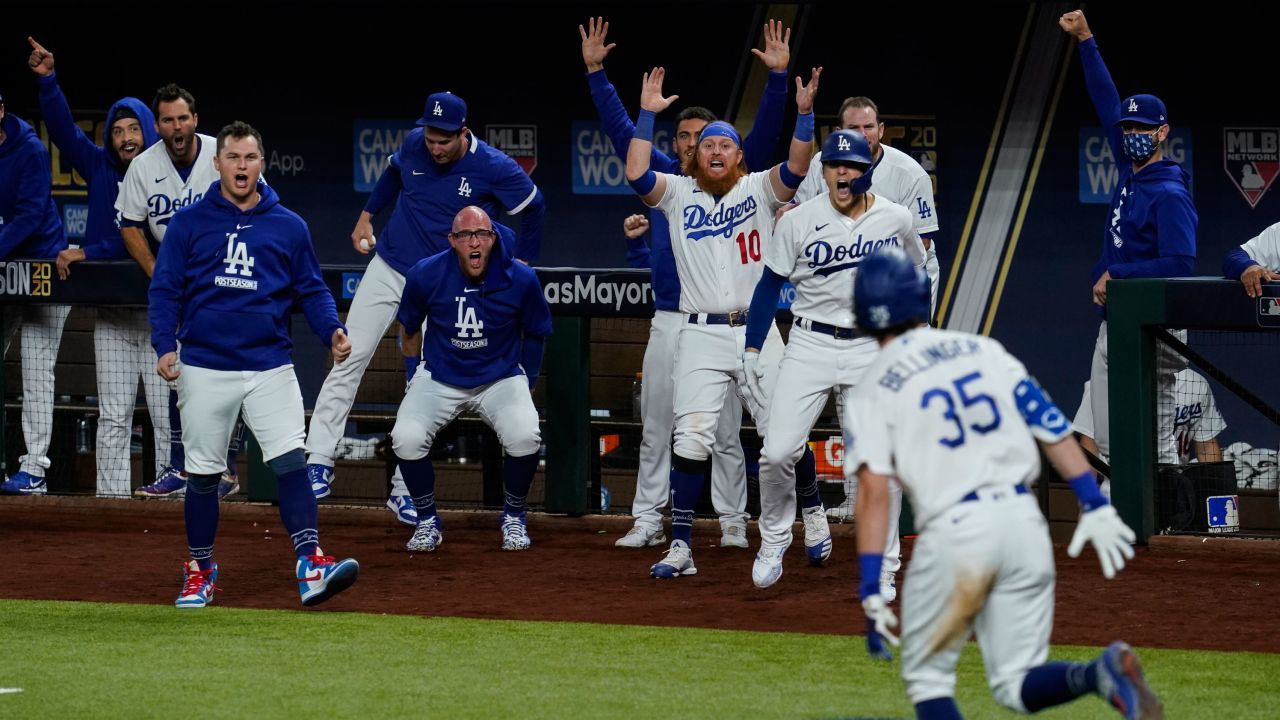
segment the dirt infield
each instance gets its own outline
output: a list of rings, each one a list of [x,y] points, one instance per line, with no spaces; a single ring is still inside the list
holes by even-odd
[[[718,526],[700,522],[694,533],[698,575],[665,582],[649,579],[646,568],[661,557],[660,549],[622,550],[612,544],[629,526],[629,518],[530,516],[531,552],[501,552],[496,513],[444,512],[445,544],[434,554],[409,554],[402,548],[411,531],[382,509],[321,507],[321,538],[327,553],[358,558],[362,570],[356,587],[322,606],[322,610],[361,612],[843,634],[862,633],[863,622],[856,596],[856,551],[851,526],[834,526],[834,560],[827,568],[808,568],[797,545],[789,552],[782,580],[772,588],[758,591],[749,581],[753,551],[718,547]],[[1115,581],[1105,582],[1091,553],[1072,561],[1057,547],[1058,581],[1054,644],[1102,645],[1118,638],[1146,647],[1280,652],[1280,619],[1274,611],[1280,588],[1280,542],[1156,538]],[[0,598],[170,604],[176,595],[186,545],[180,501],[114,501],[65,497],[0,498]],[[216,553],[220,566],[218,605],[243,608],[300,608],[293,578],[292,549],[274,508],[240,503],[224,503]]]

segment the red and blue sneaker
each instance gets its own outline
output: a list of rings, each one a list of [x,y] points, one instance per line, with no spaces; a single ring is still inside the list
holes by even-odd
[[[312,606],[320,604],[351,586],[357,579],[359,568],[358,561],[348,558],[337,562],[334,557],[322,555],[322,551],[318,547],[315,555],[299,557],[296,566],[296,577],[298,581],[301,599],[304,606]]]
[[[212,602],[214,592],[217,588],[215,584],[218,573],[218,567],[215,562],[207,571],[200,571],[197,561],[193,560],[183,565],[183,589],[175,602],[176,608],[202,608]]]

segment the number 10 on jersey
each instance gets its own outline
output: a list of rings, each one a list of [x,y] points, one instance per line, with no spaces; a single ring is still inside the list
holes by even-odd
[[[747,264],[750,262],[759,262],[761,258],[760,235],[758,230],[754,229],[748,234],[739,231],[736,241],[740,254],[741,264]]]

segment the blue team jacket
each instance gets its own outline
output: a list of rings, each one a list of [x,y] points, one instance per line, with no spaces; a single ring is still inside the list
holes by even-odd
[[[302,218],[282,206],[274,189],[259,181],[260,203],[244,212],[221,196],[221,181],[214,182],[201,200],[174,214],[159,251],[149,292],[152,344],[159,356],[177,350],[176,340],[182,342],[182,363],[215,370],[261,371],[291,363],[290,312],[295,302],[300,304],[309,324],[327,348],[334,330],[341,328],[333,297],[322,281],[309,230]]]
[[[1195,271],[1197,215],[1191,195],[1189,176],[1174,161],[1164,160],[1152,163],[1135,174],[1123,153],[1121,130],[1116,124],[1120,117],[1120,97],[1098,50],[1095,37],[1078,44],[1087,86],[1098,117],[1108,134],[1108,140],[1120,170],[1119,182],[1113,193],[1104,236],[1101,258],[1093,269],[1091,279],[1094,283],[1107,271],[1114,278],[1176,277],[1193,275]]]
[[[390,198],[396,198],[395,206],[378,240],[376,252],[399,273],[405,273],[420,260],[449,248],[448,236],[455,216],[463,208],[473,205],[483,208],[491,218],[497,217],[499,208],[522,211],[522,231],[519,246],[513,249],[516,256],[532,264],[540,253],[544,199],[527,174],[508,156],[471,135],[467,152],[455,162],[445,165],[437,164],[426,150],[423,127],[408,133],[375,187],[365,209],[376,215]]]
[[[137,115],[143,136],[142,147],[147,149],[159,139],[153,115],[147,104],[134,97],[125,97],[118,100],[109,109],[104,127],[101,147],[95,143],[76,125],[67,101],[56,79],[56,72],[39,79],[39,102],[51,140],[75,169],[88,183],[89,209],[85,236],[81,244],[86,260],[120,259],[129,257],[120,232],[115,204],[127,165],[120,162],[112,147],[110,136],[111,126],[123,108],[128,108]]]
[[[0,260],[15,258],[53,258],[67,246],[63,225],[51,193],[52,180],[50,155],[31,125],[7,111],[1,124],[7,139],[0,146]]]
[[[514,242],[514,232],[495,222],[500,238],[495,244],[485,274],[474,284],[464,275],[454,250],[450,248],[418,262],[406,275],[406,283],[396,318],[407,328],[418,328],[426,318],[429,322],[424,334],[423,361],[435,380],[458,387],[475,388],[503,378],[526,374],[520,363],[523,338],[548,338],[552,329],[550,312],[535,271],[512,258],[510,247]]]

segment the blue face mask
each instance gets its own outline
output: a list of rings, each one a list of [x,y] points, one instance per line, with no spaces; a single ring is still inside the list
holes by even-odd
[[[1146,133],[1137,132],[1123,134],[1123,153],[1132,162],[1136,164],[1144,162],[1154,154],[1156,146],[1154,137],[1155,133]]]

